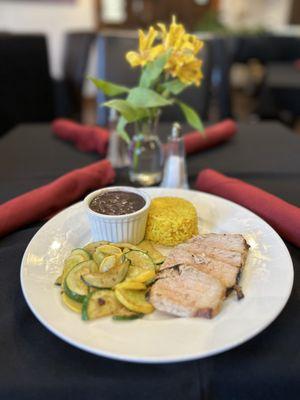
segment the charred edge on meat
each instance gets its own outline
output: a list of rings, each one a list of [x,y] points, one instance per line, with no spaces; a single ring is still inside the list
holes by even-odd
[[[240,281],[242,273],[242,267],[241,267],[237,275],[236,280],[236,284],[238,285]]]
[[[181,272],[179,268],[179,267],[183,265],[181,264],[176,264],[166,269],[174,269],[180,276]]]
[[[244,298],[245,297],[241,287],[240,286],[236,284],[235,286],[234,284],[233,290],[235,290],[237,297],[238,300],[240,300]]]
[[[226,289],[226,292],[225,297],[227,297],[233,292],[231,291],[235,291],[238,300],[239,300],[243,299],[245,296],[239,283],[241,277],[242,271],[240,270],[237,275],[236,282],[236,284],[232,287]]]
[[[169,267],[164,270],[160,271],[160,272],[164,273],[163,272],[170,269],[174,269],[178,274],[179,275],[181,275],[181,272],[179,268],[182,264],[176,264],[176,265]],[[150,286],[151,286],[156,282],[161,279],[165,279],[168,277],[161,276],[159,272],[152,280],[149,285]]]
[[[245,297],[241,287],[239,284],[241,278],[243,267],[241,267],[237,275],[236,279],[236,283],[233,287],[233,290],[235,290],[238,301],[239,300],[243,299]]]
[[[196,311],[197,312],[193,315],[196,317],[203,317],[209,319],[211,319],[213,316],[213,312],[212,312],[213,310],[212,309],[207,307],[208,308],[202,308]]]

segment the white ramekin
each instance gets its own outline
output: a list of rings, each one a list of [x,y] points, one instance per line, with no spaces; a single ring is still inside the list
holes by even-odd
[[[136,244],[143,240],[145,234],[148,212],[151,200],[148,194],[139,189],[123,186],[115,186],[94,191],[85,197],[84,202],[91,229],[92,237],[94,241],[105,240],[111,242],[128,242],[134,244]],[[90,209],[89,205],[93,198],[100,194],[109,191],[120,191],[133,192],[143,197],[146,203],[143,208],[131,214],[119,215],[107,215],[98,213]]]

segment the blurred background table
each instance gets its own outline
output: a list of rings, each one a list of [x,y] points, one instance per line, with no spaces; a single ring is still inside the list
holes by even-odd
[[[295,268],[295,283],[291,297],[286,307],[273,324],[255,338],[233,350],[204,360],[171,365],[137,365],[114,361],[91,355],[68,345],[47,331],[35,318],[25,302],[20,287],[19,274],[22,255],[31,238],[44,223],[40,222],[24,228],[0,240],[1,283],[0,300],[1,329],[0,376],[0,398],[7,399],[79,399],[97,396],[102,399],[172,399],[265,400],[298,399],[300,388],[299,378],[300,364],[300,321],[298,317],[300,302],[300,250],[287,243]],[[237,135],[229,142],[187,158],[190,185],[192,186],[197,174],[201,169],[209,167],[245,180],[297,205],[300,205],[300,138],[278,122],[240,123]],[[79,152],[72,144],[61,141],[53,135],[49,124],[29,124],[18,126],[0,138],[0,203],[26,191],[47,183],[69,171],[100,159],[99,155]],[[129,184],[126,170],[118,170],[116,184]],[[160,129],[164,134],[170,130],[170,125],[161,124]]]

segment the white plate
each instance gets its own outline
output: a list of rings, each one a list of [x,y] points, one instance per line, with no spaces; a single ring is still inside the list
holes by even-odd
[[[210,356],[235,347],[255,336],[270,324],[279,314],[288,300],[293,282],[293,265],[286,246],[274,230],[264,221],[249,211],[231,202],[209,194],[193,191],[152,188],[146,190],[152,197],[170,195],[186,198],[194,203],[199,216],[199,228],[201,232],[234,232],[243,234],[251,246],[249,257],[241,281],[245,295],[243,300],[238,302],[233,294],[225,301],[220,314],[211,320],[192,318],[183,319],[171,317],[157,311],[141,320],[125,322],[117,322],[109,318],[88,322],[81,321],[80,316],[64,308],[60,300],[59,289],[54,286],[54,281],[61,271],[64,258],[73,248],[82,246],[91,240],[89,228],[82,203],[75,204],[57,215],[43,226],[32,239],[25,252],[21,268],[21,284],[25,298],[32,311],[42,324],[58,337],[79,348],[92,353],[116,359],[135,362],[159,363],[185,361]]]

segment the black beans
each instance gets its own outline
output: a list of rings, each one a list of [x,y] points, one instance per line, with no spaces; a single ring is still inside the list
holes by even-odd
[[[135,212],[144,207],[145,201],[143,197],[137,194],[132,192],[118,191],[107,191],[95,197],[91,202],[89,206],[92,210],[98,213],[108,215],[121,215],[130,214]]]

